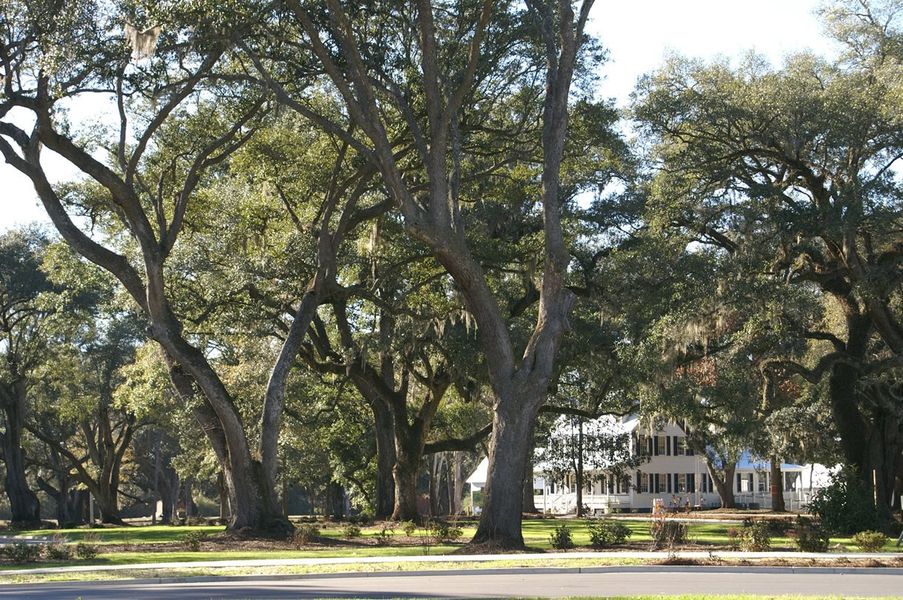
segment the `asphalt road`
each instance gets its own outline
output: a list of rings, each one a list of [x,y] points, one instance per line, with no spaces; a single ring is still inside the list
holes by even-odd
[[[155,598],[206,599],[291,598],[470,598],[598,596],[621,595],[722,594],[868,596],[903,596],[903,569],[863,569],[840,571],[828,569],[811,569],[749,568],[658,567],[606,569],[590,572],[550,569],[544,572],[534,570],[453,573],[437,572],[425,574],[350,576],[311,576],[295,578],[269,578],[171,583],[142,582],[21,585],[0,586],[0,598],[62,600],[80,598],[84,600],[101,599],[145,600]]]

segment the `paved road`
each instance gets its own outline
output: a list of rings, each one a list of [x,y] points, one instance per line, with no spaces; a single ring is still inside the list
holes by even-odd
[[[0,587],[0,598],[59,600],[80,598],[84,600],[111,599],[145,600],[155,598],[206,599],[233,598],[428,598],[549,597],[695,593],[704,594],[811,595],[852,596],[903,596],[903,569],[867,569],[851,570],[821,569],[662,567],[650,568],[599,568],[591,572],[564,569],[476,572],[453,574],[442,572],[398,575],[386,574],[363,576],[311,576],[295,578],[268,578],[172,583],[139,582],[80,584],[11,585]]]

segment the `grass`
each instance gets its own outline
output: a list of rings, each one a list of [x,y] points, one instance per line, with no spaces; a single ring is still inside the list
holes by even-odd
[[[381,532],[382,526],[364,527],[358,546],[353,539],[342,545],[327,545],[311,549],[243,548],[241,540],[233,542],[232,549],[205,549],[199,552],[191,552],[184,548],[185,536],[192,532],[202,532],[212,536],[225,530],[222,526],[137,526],[89,529],[41,530],[19,532],[18,536],[44,536],[60,534],[71,543],[88,540],[99,545],[100,554],[94,560],[63,563],[41,562],[38,566],[47,567],[78,564],[89,565],[127,565],[154,562],[190,562],[220,560],[242,560],[296,558],[337,558],[415,556],[426,554],[450,554],[460,545],[445,544],[426,546],[406,540],[407,545],[393,545],[379,546],[365,543]],[[523,535],[528,548],[535,551],[551,550],[549,537],[556,526],[564,522],[571,527],[575,544],[579,547],[589,545],[588,520],[565,520],[544,519],[523,521]],[[728,548],[727,529],[738,526],[724,523],[689,523],[689,541],[707,550],[723,550]],[[628,543],[644,545],[651,541],[649,532],[650,520],[621,520],[633,532]],[[343,524],[320,525],[321,537],[337,540],[342,538]],[[832,538],[832,547],[844,551],[858,551],[849,537]],[[773,537],[772,548],[795,549],[792,539],[787,537]],[[900,555],[901,548],[896,547],[893,540],[888,540],[884,548],[886,553]],[[103,547],[113,545],[134,545],[133,549],[104,552]],[[7,572],[36,566],[3,564],[0,569]],[[163,551],[142,551],[141,546],[148,544],[164,545]],[[463,540],[469,539],[475,531],[474,526],[463,527]],[[400,540],[404,534],[397,527],[391,534]],[[415,540],[421,539],[425,532],[419,528],[414,535]]]

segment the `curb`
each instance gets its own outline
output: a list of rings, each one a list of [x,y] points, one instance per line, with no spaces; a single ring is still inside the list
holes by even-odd
[[[646,566],[555,567],[540,567],[485,569],[402,571],[396,572],[366,572],[295,575],[249,575],[164,577],[120,580],[5,584],[10,587],[29,586],[65,587],[74,585],[96,587],[115,586],[124,584],[135,585],[199,584],[218,582],[253,582],[358,578],[415,577],[449,577],[479,575],[530,575],[561,574],[676,573],[701,572],[724,573],[797,574],[847,575],[860,576],[887,575],[903,577],[903,568],[847,567],[750,567],[716,566],[650,565]]]
[[[753,560],[771,559],[778,560],[813,560],[820,561],[843,560],[877,560],[903,557],[900,553],[811,553],[791,552],[687,551],[674,553],[629,551],[595,552],[574,552],[505,554],[499,555],[423,555],[368,557],[343,557],[225,560],[123,564],[111,565],[81,565],[0,570],[0,581],[9,576],[121,571],[136,570],[160,570],[214,568],[250,568],[363,564],[407,563],[415,562],[430,563],[452,563],[510,561],[530,562],[535,561],[595,559],[617,559],[662,560],[670,558],[703,560],[710,559]]]

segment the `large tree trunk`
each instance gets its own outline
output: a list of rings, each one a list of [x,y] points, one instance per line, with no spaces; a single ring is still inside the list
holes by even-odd
[[[327,518],[338,521],[345,518],[344,488],[338,483],[334,481],[330,481],[327,485],[326,494],[326,510],[325,510]]]
[[[186,404],[190,404],[194,415],[205,432],[218,459],[222,470],[231,508],[231,515],[228,527],[232,531],[249,530],[264,532],[279,536],[288,536],[294,527],[283,514],[275,489],[269,485],[268,478],[259,461],[252,459],[248,449],[246,436],[237,413],[226,419],[218,415],[207,395],[196,393],[195,383],[189,375],[167,355],[170,363],[170,375],[173,386]],[[234,407],[227,394],[217,400],[219,404]]]
[[[420,471],[421,456],[416,453],[409,453],[396,447],[395,466],[392,470],[395,484],[395,505],[392,511],[392,521],[417,521],[421,518],[417,511],[417,476]]]
[[[582,421],[578,421],[578,437],[576,453],[576,467],[575,471],[576,479],[576,516],[580,517],[584,516],[583,503],[583,489],[584,477],[583,454],[583,426]]]
[[[393,514],[395,505],[395,493],[396,485],[393,472],[396,460],[394,421],[391,410],[382,402],[369,402],[374,418],[375,429],[377,470],[376,477],[375,515],[377,519],[384,519],[389,517]]]
[[[119,513],[118,496],[117,492],[107,487],[102,487],[94,495],[95,500],[100,513],[101,523],[123,525],[124,523]]]
[[[523,513],[537,513],[535,502],[533,484],[533,466],[532,461],[528,459],[526,462],[526,467],[524,475],[524,479],[522,488],[523,498],[522,503],[523,505]]]
[[[710,477],[711,477],[721,501],[721,508],[735,508],[735,504],[733,488],[733,483],[736,466],[735,464],[731,464],[720,471],[716,469],[707,461],[707,465]]]
[[[178,517],[177,512],[178,499],[180,491],[180,481],[177,473],[171,468],[164,468],[161,472],[161,476],[158,482],[160,497],[162,506],[161,523],[168,525],[177,522]]]
[[[903,421],[893,409],[888,410],[880,401],[874,409],[869,439],[868,460],[867,466],[871,468],[864,474],[868,484],[873,490],[880,518],[885,523],[889,523],[892,518],[891,512],[894,504],[894,492],[899,465],[901,444],[903,440]]]
[[[20,381],[14,385],[15,389],[9,396],[3,407],[5,419],[5,431],[0,438],[6,470],[5,481],[5,491],[10,504],[11,516],[11,524],[16,527],[28,528],[41,525],[40,504],[37,496],[29,487],[26,474],[25,455],[22,445],[22,435],[24,427],[25,383]]]
[[[463,452],[456,450],[453,454],[453,489],[451,499],[451,513],[457,515],[462,513],[463,509],[463,501],[465,481],[463,467]]]
[[[835,423],[839,433],[844,462],[854,467],[866,487],[874,491],[879,512],[884,520],[889,518],[901,446],[903,442],[902,421],[893,408],[893,403],[885,399],[882,383],[874,384],[866,390],[861,389],[860,372],[857,368],[844,362],[838,362],[832,367],[829,377],[829,396]],[[864,360],[868,346],[868,339],[872,325],[866,316],[859,314],[852,303],[844,302],[848,335],[846,351],[854,359]],[[864,404],[870,405],[867,415],[860,406]]]
[[[783,474],[781,470],[781,462],[776,456],[772,456],[770,460],[770,482],[771,508],[772,512],[778,512],[782,513],[786,511],[783,492]]]
[[[526,460],[531,441],[536,410],[523,411],[515,402],[513,407],[503,409],[500,403],[494,412],[486,486],[483,491],[483,507],[478,527],[472,542],[476,544],[486,543],[503,548],[519,549],[525,547],[521,528],[522,516],[523,484],[526,467]]]

